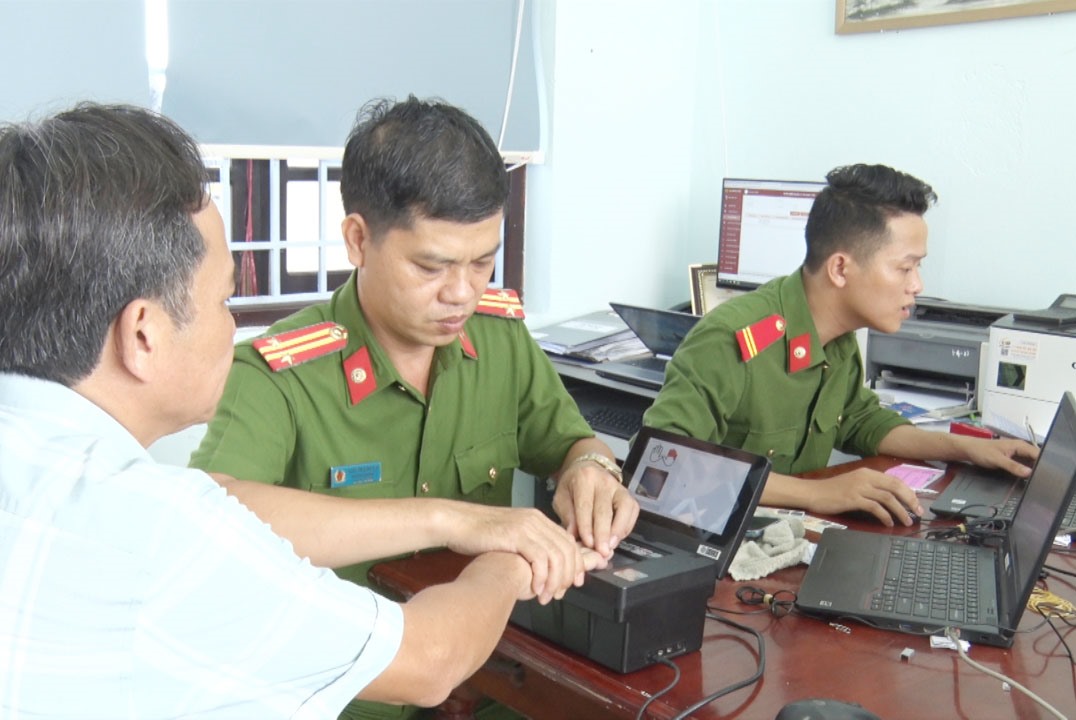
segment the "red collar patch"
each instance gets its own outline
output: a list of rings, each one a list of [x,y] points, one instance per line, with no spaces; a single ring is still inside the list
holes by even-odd
[[[358,404],[378,388],[367,348],[363,346],[344,361],[343,366],[350,400],[352,405]]]
[[[794,373],[804,369],[811,365],[810,349],[811,345],[809,333],[805,333],[797,337],[790,339],[788,344],[789,354],[789,373]]]
[[[476,349],[464,330],[461,330],[459,334],[459,341],[464,354],[473,359],[477,359],[478,355]]]

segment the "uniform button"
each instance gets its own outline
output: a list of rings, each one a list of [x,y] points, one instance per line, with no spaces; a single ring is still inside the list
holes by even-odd
[[[398,383],[400,384],[397,384],[397,388],[401,391],[406,392],[406,388],[402,383]]]
[[[498,473],[497,469],[494,467],[489,467],[488,474],[491,480],[496,480]]]
[[[837,420],[838,424],[842,422],[843,420],[843,415],[838,415]]]
[[[775,453],[775,449],[772,448],[767,451],[767,456],[770,457],[774,456]]]
[[[430,487],[428,482],[423,482],[420,487],[420,490],[422,494],[428,494],[430,491]]]
[[[813,431],[813,428],[809,427],[807,430],[807,433],[809,437],[812,433]]]
[[[823,371],[827,371],[829,368],[829,367],[828,363],[823,363],[822,367]]]

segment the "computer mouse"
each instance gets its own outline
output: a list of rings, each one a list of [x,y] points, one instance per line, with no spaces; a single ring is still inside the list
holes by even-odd
[[[794,701],[784,706],[778,713],[775,720],[881,720],[881,718],[857,704],[831,699],[812,698]]]

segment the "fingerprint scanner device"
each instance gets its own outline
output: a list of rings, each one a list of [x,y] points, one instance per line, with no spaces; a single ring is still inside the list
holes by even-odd
[[[563,599],[543,606],[534,600],[517,603],[511,617],[512,622],[617,672],[631,672],[663,659],[700,649],[707,601],[713,594],[715,580],[725,575],[752,517],[771,465],[765,457],[643,426],[634,441],[624,465],[624,484],[640,505],[640,516],[632,532],[619,544],[607,568],[589,572],[582,586],[569,588]]]

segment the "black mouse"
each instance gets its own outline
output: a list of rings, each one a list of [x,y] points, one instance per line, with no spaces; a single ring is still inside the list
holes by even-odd
[[[881,720],[881,718],[857,704],[831,699],[812,698],[794,701],[784,706],[778,713],[775,720]]]

